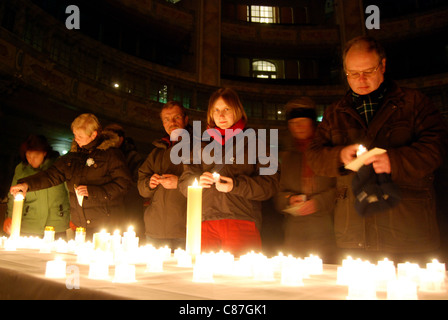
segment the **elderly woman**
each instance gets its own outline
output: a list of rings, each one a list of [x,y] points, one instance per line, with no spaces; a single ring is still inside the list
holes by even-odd
[[[113,136],[102,135],[101,126],[96,116],[92,114],[82,114],[75,119],[71,126],[74,138],[70,152],[56,161],[50,168],[35,175],[18,180],[18,184],[11,187],[10,191],[13,195],[21,190],[26,196],[26,192],[45,189],[66,181],[70,196],[71,219],[70,224],[72,230],[79,226],[87,229],[88,235],[103,228],[111,231],[116,228],[126,228],[119,224],[125,214],[123,203],[124,196],[131,182],[131,177],[123,156],[120,150],[114,147],[115,143]]]
[[[21,223],[21,235],[40,236],[44,235],[45,226],[50,226],[54,227],[57,238],[61,237],[65,238],[66,229],[68,228],[70,217],[70,209],[68,193],[65,183],[61,183],[50,188],[29,192],[24,204],[24,210]],[[47,169],[54,163],[59,156],[59,154],[51,148],[45,137],[41,135],[31,135],[20,145],[20,156],[22,161],[16,166],[14,176],[12,181],[12,185],[16,184],[18,180],[35,174]],[[9,234],[10,230],[13,207],[13,196],[9,195],[8,200],[7,217],[4,223],[4,231]]]

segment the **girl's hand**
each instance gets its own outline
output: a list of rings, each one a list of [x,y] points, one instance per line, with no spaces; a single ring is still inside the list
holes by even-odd
[[[228,177],[220,176],[220,180],[217,182],[216,183],[216,189],[221,192],[227,192],[225,193],[232,191],[233,187],[233,179]]]

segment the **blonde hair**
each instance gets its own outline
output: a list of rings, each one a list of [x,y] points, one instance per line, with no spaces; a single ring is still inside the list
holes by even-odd
[[[76,129],[80,129],[84,131],[88,136],[92,135],[94,131],[98,131],[98,135],[101,131],[101,125],[97,117],[94,115],[90,113],[86,113],[79,116],[72,122],[71,127],[72,132]]]
[[[242,119],[243,119],[245,125],[247,122],[247,116],[245,112],[242,104],[237,93],[233,89],[229,88],[221,88],[213,93],[210,98],[209,101],[207,115],[207,123],[210,128],[216,127],[213,117],[213,107],[216,102],[219,98],[222,98],[228,106],[232,108],[233,113],[235,121],[235,123]]]

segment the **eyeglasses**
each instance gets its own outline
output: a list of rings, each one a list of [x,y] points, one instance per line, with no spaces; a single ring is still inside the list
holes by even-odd
[[[376,67],[372,68],[362,71],[352,71],[346,70],[346,76],[349,78],[356,79],[360,77],[362,73],[366,78],[373,76],[377,71],[381,65],[381,63]]]

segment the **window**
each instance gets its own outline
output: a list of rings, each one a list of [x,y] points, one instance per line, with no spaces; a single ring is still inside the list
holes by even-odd
[[[278,19],[277,8],[268,6],[256,6],[252,5],[247,7],[247,21],[251,22],[264,23],[277,23]]]
[[[252,76],[256,78],[274,79],[277,78],[277,69],[274,63],[268,61],[262,60],[252,61]]]
[[[53,40],[52,46],[50,50],[50,55],[51,59],[66,67],[70,67],[71,65],[71,50],[72,46],[71,46],[58,37],[55,37]]]
[[[168,87],[166,84],[162,84],[154,82],[151,82],[150,87],[150,99],[161,103],[165,103],[169,100],[167,98],[168,96]]]

